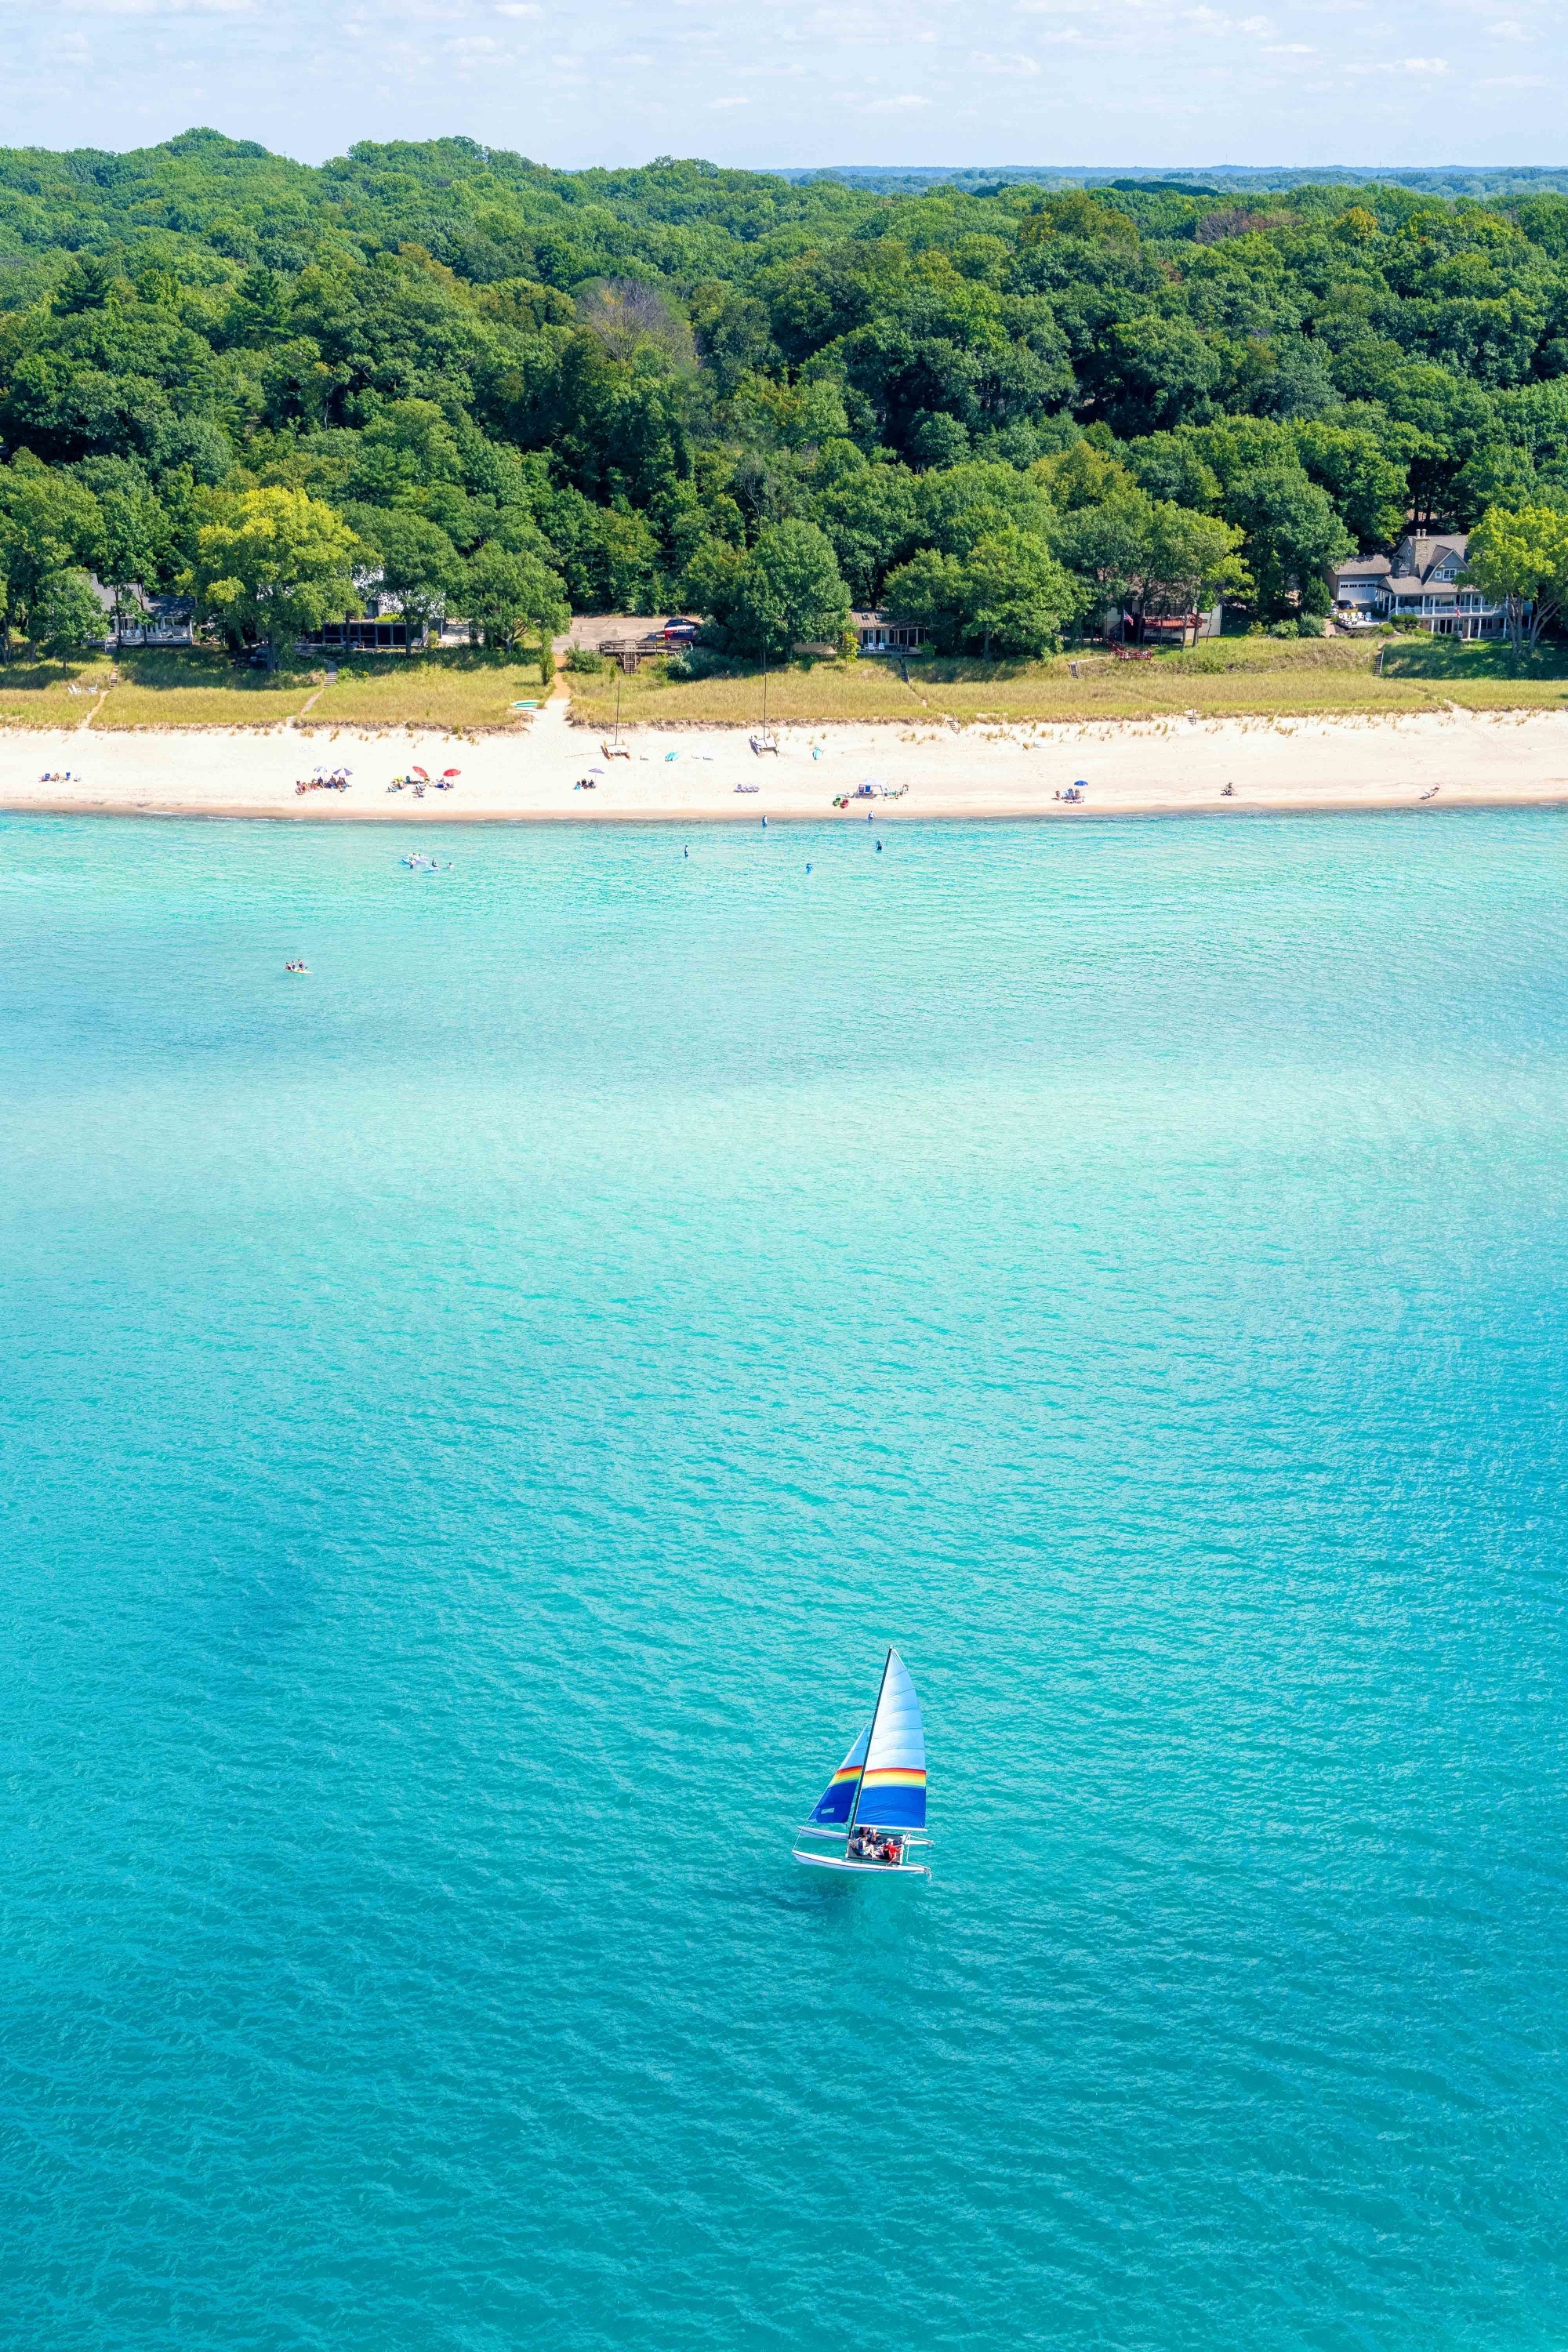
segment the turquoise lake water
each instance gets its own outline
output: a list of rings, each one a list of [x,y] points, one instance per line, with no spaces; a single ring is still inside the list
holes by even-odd
[[[919,2351],[973,2345],[1102,2352],[1558,2352],[1568,2336],[1564,1399],[1568,1211],[1568,822],[1552,813],[1043,826],[720,829],[447,829],[438,878],[397,865],[429,831],[0,819],[0,1300],[5,1309],[0,2339],[24,2352]],[[927,1713],[934,1876],[929,1885],[846,1883],[792,1866],[789,1838],[868,1713],[889,1640],[904,1652]]]

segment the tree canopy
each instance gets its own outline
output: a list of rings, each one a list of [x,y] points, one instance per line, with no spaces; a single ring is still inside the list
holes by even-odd
[[[458,611],[498,634],[540,631],[550,610],[706,605],[738,651],[833,635],[848,606],[891,593],[932,614],[952,644],[1043,647],[1113,593],[1152,611],[1222,593],[1264,621],[1322,606],[1324,566],[1417,523],[1568,508],[1568,196],[1539,184],[1479,200],[1409,184],[1216,186],[1129,180],[1092,187],[784,178],[664,159],[641,170],[563,173],[465,139],[359,146],[317,170],[201,130],[137,153],[0,152],[0,564],[9,627],[67,607],[66,577],[91,571],[112,591],[191,583],[237,638],[261,642],[306,615],[381,591],[418,618]],[[258,517],[299,532],[298,581],[260,583]],[[218,562],[226,529],[257,575]]]

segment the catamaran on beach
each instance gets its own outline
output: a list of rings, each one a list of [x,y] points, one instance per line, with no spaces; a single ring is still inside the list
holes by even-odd
[[[822,1838],[841,1851],[813,1851],[796,1843],[792,1857],[804,1864],[834,1870],[930,1876],[929,1866],[910,1860],[910,1848],[926,1845],[926,1777],[922,1717],[913,1682],[898,1651],[889,1648],[874,1715],[833,1777],[796,1838]]]

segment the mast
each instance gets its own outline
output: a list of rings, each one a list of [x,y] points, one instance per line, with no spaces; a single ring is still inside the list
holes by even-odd
[[[853,1835],[857,1823],[866,1770],[869,1763],[871,1749],[893,1651],[889,1645],[879,1690],[878,1699],[867,1738],[867,1754],[857,1786],[854,1804],[846,1830],[847,1840]]]

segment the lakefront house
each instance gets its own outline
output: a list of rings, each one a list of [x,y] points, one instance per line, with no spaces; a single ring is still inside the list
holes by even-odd
[[[1431,634],[1470,639],[1499,637],[1505,633],[1503,606],[1486,598],[1479,588],[1462,582],[1468,533],[1446,532],[1439,534],[1406,533],[1392,553],[1354,558],[1332,569],[1331,575],[1334,621],[1341,626],[1352,628],[1402,619],[1414,620]]]
[[[861,654],[870,656],[904,655],[923,646],[928,641],[929,633],[918,625],[894,621],[882,608],[852,610],[849,618]]]

